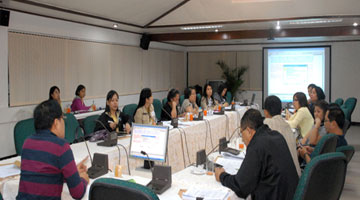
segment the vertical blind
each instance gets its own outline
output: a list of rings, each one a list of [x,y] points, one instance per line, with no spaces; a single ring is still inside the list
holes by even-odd
[[[111,89],[115,90],[121,95],[138,94],[143,87],[149,87],[154,91],[163,91],[173,87],[182,90],[186,85],[185,81],[186,73],[184,62],[184,52],[179,52],[167,50],[150,49],[145,51],[137,47],[103,43],[58,38],[20,33],[9,32],[9,76],[10,106],[19,106],[23,105],[36,104],[48,98],[49,88],[54,85],[58,86],[61,91],[61,97],[63,101],[68,101],[73,99],[77,85],[82,84],[87,88],[87,98],[98,98],[105,97],[106,93]]]

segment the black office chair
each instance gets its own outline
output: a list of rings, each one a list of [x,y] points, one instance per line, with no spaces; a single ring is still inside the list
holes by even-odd
[[[311,154],[311,157],[312,159],[317,156],[326,153],[335,152],[337,143],[337,136],[334,134],[329,133],[322,137],[321,138],[317,145],[315,146],[314,150]]]
[[[344,154],[339,152],[332,153],[327,153],[319,155],[310,161],[307,165],[305,169],[300,178],[293,200],[318,200],[322,199],[331,200],[337,200],[339,199],[344,186],[347,166],[347,162]]]
[[[344,154],[346,157],[348,163],[350,162],[353,156],[355,151],[354,147],[350,145],[345,145],[347,146],[341,146],[337,148],[336,147],[336,152],[340,152],[344,153]]]
[[[116,179],[110,178],[101,178],[94,181],[91,185],[89,195],[89,200],[104,200],[102,199],[111,200],[125,199],[148,200],[159,200],[158,196],[150,189],[142,185],[137,184],[132,182]]]

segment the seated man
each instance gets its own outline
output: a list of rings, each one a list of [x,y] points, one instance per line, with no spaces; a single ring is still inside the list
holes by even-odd
[[[240,168],[236,175],[231,175],[225,172],[223,168],[215,168],[215,174],[216,180],[221,182],[225,186],[233,190],[239,198],[246,198],[250,193],[253,200],[260,199],[272,199],[277,200],[288,199],[292,199],[296,189],[299,178],[287,144],[283,136],[276,131],[270,130],[267,125],[263,125],[263,119],[259,111],[254,109],[249,109],[244,115],[241,120],[242,135],[244,143],[247,147],[246,155]]]
[[[62,110],[59,104],[54,100],[47,100],[38,105],[34,111],[34,117],[36,133],[26,139],[23,146],[21,158],[21,173],[19,191],[16,199],[61,199],[61,195],[63,187],[63,183],[66,182],[72,197],[76,199],[81,199],[85,193],[89,179],[87,173],[87,169],[83,162],[76,166],[70,146],[64,138],[65,134],[65,127]]]
[[[329,108],[325,116],[324,125],[327,133],[332,133],[338,136],[336,148],[338,147],[347,145],[347,142],[343,133],[343,126],[345,122],[345,116],[342,110],[337,106],[329,106]],[[306,162],[306,163],[310,162],[311,159],[310,154],[312,153],[313,149],[313,148],[308,146],[304,146],[298,150],[300,157],[302,157]]]
[[[293,132],[289,124],[282,118],[281,113],[282,107],[281,100],[276,96],[271,96],[267,97],[264,104],[265,104],[264,109],[265,118],[266,118],[263,123],[268,125],[270,129],[277,131],[283,135],[284,139],[285,139],[289,149],[298,174],[300,177],[301,173],[301,172],[299,164],[298,159],[296,148],[296,140]]]

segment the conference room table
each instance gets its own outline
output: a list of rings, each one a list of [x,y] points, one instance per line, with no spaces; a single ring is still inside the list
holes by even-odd
[[[179,128],[172,128],[169,132],[167,157],[165,165],[171,165],[174,183],[179,184],[179,188],[183,189],[180,184],[182,180],[180,178],[178,183],[175,181],[177,176],[182,177],[183,173],[188,174],[188,166],[196,162],[196,152],[202,149],[206,149],[207,154],[218,144],[220,137],[225,137],[229,138],[232,133],[236,133],[240,130],[236,128],[240,126],[240,119],[249,107],[241,107],[234,111],[226,111],[224,115],[219,115],[205,116],[203,121],[179,122]],[[128,174],[127,156],[123,148],[118,146],[112,147],[107,147],[97,146],[95,142],[87,142],[91,156],[96,153],[108,154],[109,168],[114,173],[115,166],[119,164],[123,166],[123,170],[122,171],[124,175]],[[15,199],[18,190],[19,176],[15,176],[1,180],[0,181],[0,191],[3,195],[5,199]],[[75,162],[78,163],[89,154],[84,142],[73,144],[71,146],[74,156]],[[129,157],[129,162],[130,170],[133,171],[143,165],[143,160]],[[129,153],[130,143],[130,136],[118,138],[118,143],[124,146]],[[7,163],[11,163],[17,160],[21,160],[20,156],[9,159],[0,161],[0,164]],[[205,180],[210,177],[205,176],[201,177],[183,176],[186,177],[193,178],[199,181]],[[214,186],[221,186],[221,184],[216,182],[214,177],[212,176],[213,181],[215,181]],[[89,167],[92,165],[89,158],[85,164]],[[184,180],[183,182],[190,183],[190,180]],[[171,193],[172,196],[174,191],[170,189]],[[64,190],[64,191],[68,190],[66,186]],[[62,193],[66,196],[66,191]],[[64,195],[62,199],[67,199]],[[170,194],[163,193],[165,196]],[[206,181],[203,183],[207,183],[210,181]],[[161,165],[162,163],[156,163]]]

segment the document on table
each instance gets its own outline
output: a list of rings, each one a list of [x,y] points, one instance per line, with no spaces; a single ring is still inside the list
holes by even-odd
[[[241,151],[238,155],[236,155],[226,152],[221,152],[221,155],[224,157],[228,157],[240,159],[244,159],[245,157],[245,151]]]
[[[237,174],[237,173],[240,168],[243,161],[243,159],[234,158],[228,157],[218,157],[216,161],[216,164],[222,165],[226,173],[233,175]]]
[[[0,178],[4,178],[15,175],[19,175],[20,174],[20,170],[17,166],[13,164],[8,164],[10,165],[5,165],[0,167]]]
[[[206,189],[190,188],[182,195],[182,199],[187,200],[196,200],[196,198],[203,198],[203,200],[223,200],[227,199],[230,194],[230,190],[226,188],[220,189],[215,189],[217,190],[211,189]]]

